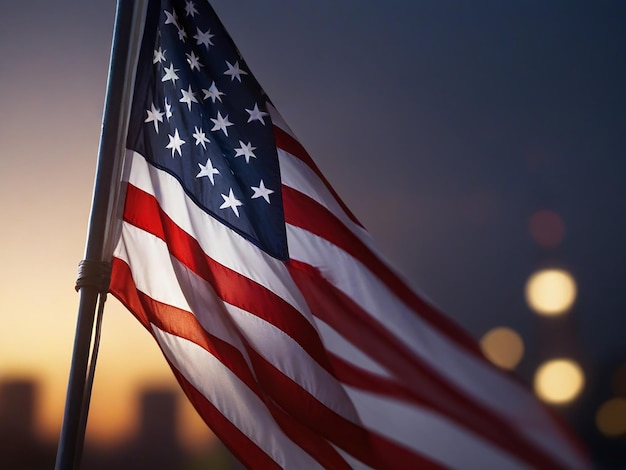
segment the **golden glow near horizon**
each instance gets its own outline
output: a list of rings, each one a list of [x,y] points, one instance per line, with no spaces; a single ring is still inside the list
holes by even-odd
[[[526,301],[533,310],[539,314],[549,316],[562,314],[568,311],[575,301],[577,292],[576,282],[570,273],[561,269],[544,269],[535,272],[529,278],[526,284],[525,293]]]
[[[176,391],[180,410],[178,427],[181,443],[190,450],[206,448],[214,438],[211,432],[198,416],[180,389],[152,337],[116,300],[109,297],[105,311],[100,349],[93,390],[86,435],[87,441],[109,446],[119,444],[130,437],[136,430],[138,410],[136,406],[140,390],[147,388],[163,388]],[[35,317],[41,317],[39,328],[33,320],[31,336],[42,348],[24,347],[24,338],[28,335],[19,331],[20,324],[16,323],[13,330],[13,341],[8,330],[0,331],[0,382],[19,380],[33,381],[37,389],[37,401],[35,405],[36,430],[40,437],[50,442],[57,442],[63,416],[74,332],[78,295],[69,288],[64,302],[59,298],[54,308],[33,302],[37,307]]]
[[[482,351],[489,360],[496,365],[504,369],[511,370],[515,368],[522,359],[524,351],[524,345],[520,336],[512,329],[505,327],[498,327],[487,332],[481,339],[480,344]]]
[[[606,401],[599,409],[596,414],[595,420],[598,428],[605,436],[612,437],[617,437],[626,435],[626,398],[618,397]]]
[[[585,380],[584,374],[580,366],[574,360],[563,358],[545,361],[537,370],[534,377],[534,385],[535,393],[544,401],[551,404],[561,405],[566,404],[574,400],[581,392],[584,386]]]

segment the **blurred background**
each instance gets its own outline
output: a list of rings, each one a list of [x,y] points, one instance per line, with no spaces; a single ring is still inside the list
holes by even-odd
[[[532,0],[521,2],[441,0],[303,0],[296,2],[237,0],[211,1],[260,83],[329,180],[409,283],[475,336],[490,360],[515,374],[574,429],[590,450],[597,469],[626,469],[626,1]],[[0,21],[0,469],[52,468],[61,423],[78,303],[73,287],[77,265],[83,254],[97,152],[115,8],[114,0],[84,2],[7,0]],[[153,340],[114,298],[108,301],[88,427],[84,468],[237,468],[237,463],[195,416],[182,397]]]

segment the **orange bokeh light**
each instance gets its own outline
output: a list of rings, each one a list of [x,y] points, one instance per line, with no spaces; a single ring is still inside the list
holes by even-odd
[[[505,327],[498,327],[489,331],[481,338],[480,345],[483,352],[490,361],[499,367],[510,370],[514,369],[522,359],[524,350],[524,345],[520,336],[512,329]]]
[[[596,424],[599,430],[605,435],[609,437],[618,437],[626,434],[626,398],[620,398],[614,398],[604,403],[598,410],[596,414]]]

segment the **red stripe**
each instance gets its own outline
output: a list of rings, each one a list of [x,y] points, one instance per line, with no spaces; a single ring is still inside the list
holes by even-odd
[[[190,235],[178,227],[160,207],[157,200],[151,195],[129,184],[127,192],[124,220],[133,225],[152,234],[165,241],[171,254],[187,267],[206,281],[213,287],[219,298],[230,304],[252,313],[277,327],[298,342],[322,367],[329,369],[328,357],[315,328],[296,309],[281,298],[261,285],[231,269],[222,265],[205,255],[197,241]]]
[[[146,329],[152,333],[151,323],[166,332],[191,341],[205,349],[233,372],[243,383],[263,401],[274,418],[285,434],[326,468],[348,470],[349,467],[341,455],[324,439],[296,420],[275,404],[275,400],[267,395],[267,388],[259,385],[252,374],[242,353],[238,349],[205,331],[192,314],[154,300],[136,289],[129,266],[123,261],[114,257],[111,284],[111,292],[136,316]],[[222,414],[202,395],[170,364],[179,381],[183,378],[181,384],[201,415],[211,427],[214,423],[214,419],[204,418],[205,407],[210,413]],[[220,439],[226,440],[228,436],[222,436],[222,427],[212,427]],[[256,352],[251,362],[259,362]],[[199,399],[201,407],[196,406]],[[246,345],[249,352],[253,349]],[[251,441],[244,435],[245,441]],[[259,447],[258,452],[264,452]],[[189,391],[194,392],[190,397]],[[240,435],[239,429],[234,427]]]
[[[336,374],[340,380],[377,393],[384,393],[403,399],[411,397],[414,402],[425,404],[475,434],[481,435],[490,442],[524,461],[541,468],[563,468],[561,464],[532,444],[515,428],[515,424],[500,417],[491,410],[473,400],[450,384],[429,366],[418,359],[401,343],[388,333],[353,301],[327,281],[313,268],[305,264],[291,261],[289,268],[291,274],[315,316],[327,323],[352,343],[358,345],[390,371],[401,381],[401,388],[374,376],[352,369],[336,368]],[[333,359],[333,365],[341,364]]]
[[[361,224],[344,203],[324,176],[306,150],[299,142],[290,135],[278,127],[273,126],[275,142],[277,146],[300,160],[308,166],[318,177],[326,187],[349,218],[357,225],[362,226]]]
[[[350,470],[351,468],[343,458],[328,442],[302,426],[281,410],[274,406],[272,410],[272,414],[280,426],[291,439],[307,453],[311,456],[324,468],[340,470]],[[256,455],[251,455],[247,450],[228,445],[228,441],[216,432],[222,424],[214,419],[210,422],[211,417],[207,419],[204,413],[215,410],[223,420],[239,431],[236,427],[215,409],[212,403],[208,400],[189,383],[184,384],[185,378],[176,369],[172,368],[179,382],[195,408],[208,425],[247,468],[263,470],[271,468],[283,468],[268,457],[260,460]],[[294,438],[298,433],[306,435],[303,439]],[[271,464],[266,463],[269,458]],[[259,452],[263,452],[258,446]]]
[[[260,448],[223,415],[219,411],[217,408],[189,383],[183,375],[174,367],[170,364],[171,369],[184,392],[194,407],[202,418],[224,444],[238,459],[246,468],[263,470],[268,469],[281,469],[282,467],[273,460]]]
[[[268,406],[273,416],[285,433],[295,442],[310,455],[314,457],[320,464],[324,468],[342,470],[351,470],[350,466],[331,444],[324,438],[307,427],[296,421],[293,417],[277,406],[268,404]]]
[[[385,284],[399,299],[416,312],[419,312],[419,316],[476,356],[483,357],[475,341],[454,323],[420,298],[406,285],[402,279],[379,258],[331,212],[307,196],[291,188],[283,186],[282,190],[286,223],[301,228],[327,240],[348,253],[361,262]]]

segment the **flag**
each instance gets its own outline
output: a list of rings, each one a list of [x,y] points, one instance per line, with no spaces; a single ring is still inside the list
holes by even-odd
[[[255,79],[208,2],[163,0],[149,2],[135,83],[123,176],[124,201],[113,261],[111,291],[153,335],[187,397],[212,430],[246,467],[259,469],[440,468],[508,469],[517,468],[586,468],[586,461],[576,444],[523,386],[485,361],[474,341],[408,286],[378,252],[367,232],[336,194]]]

